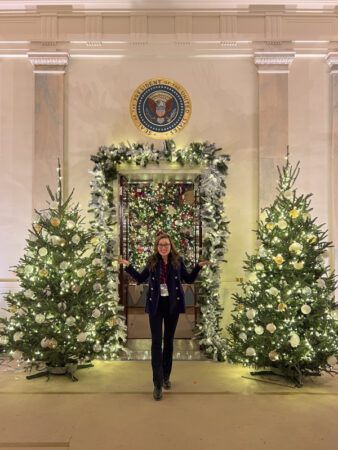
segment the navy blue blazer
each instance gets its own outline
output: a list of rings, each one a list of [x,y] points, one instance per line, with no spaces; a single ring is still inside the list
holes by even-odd
[[[201,268],[197,263],[191,273],[188,272],[181,257],[178,268],[174,268],[170,262],[170,258],[168,259],[167,278],[167,283],[169,295],[170,309],[170,314],[181,313],[185,313],[186,309],[185,304],[185,294],[181,282],[182,278],[186,283],[191,284],[195,281]],[[140,274],[131,264],[124,269],[139,285],[149,279],[148,284],[148,290],[146,296],[146,303],[145,312],[151,315],[155,315],[157,311],[160,294],[160,261],[155,265],[155,269],[152,273],[146,266]]]

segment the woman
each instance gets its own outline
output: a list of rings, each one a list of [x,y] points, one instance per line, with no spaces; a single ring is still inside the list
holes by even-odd
[[[151,348],[154,390],[153,395],[155,400],[160,400],[162,396],[162,386],[166,389],[171,389],[171,384],[169,380],[172,366],[173,341],[179,315],[185,312],[185,300],[181,279],[190,284],[194,282],[202,266],[211,263],[210,261],[199,262],[189,274],[182,259],[173,245],[168,234],[160,234],[155,240],[153,253],[149,258],[146,266],[140,274],[126,259],[120,259],[120,263],[127,265],[125,271],[135,279],[139,285],[149,279],[146,300],[146,311],[149,315],[149,320],[152,338],[152,344]],[[162,354],[162,324],[164,320],[164,345]]]

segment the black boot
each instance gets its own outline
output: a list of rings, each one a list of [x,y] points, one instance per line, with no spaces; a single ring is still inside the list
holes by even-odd
[[[161,400],[162,396],[162,388],[160,388],[154,387],[153,395],[154,399],[154,400],[158,401]]]
[[[171,389],[171,382],[169,381],[169,377],[168,379],[164,379],[163,384],[164,389],[168,390]]]

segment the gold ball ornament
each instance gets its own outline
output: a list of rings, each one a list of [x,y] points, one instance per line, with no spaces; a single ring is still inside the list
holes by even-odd
[[[34,224],[33,227],[35,231],[39,233],[42,229],[42,226],[38,224]]]
[[[270,351],[268,355],[270,360],[273,361],[279,360],[278,359],[279,355],[278,354],[276,351]]]
[[[266,224],[266,228],[269,230],[273,230],[275,227],[275,223],[271,222],[269,222]]]
[[[47,347],[51,349],[55,349],[56,348],[58,344],[56,340],[57,339],[51,338],[53,339],[49,339],[48,342]]]
[[[116,317],[110,317],[107,321],[108,325],[111,327],[115,326],[117,323],[117,322],[115,318]]]
[[[76,284],[72,286],[72,292],[76,294],[79,294],[80,290],[81,292],[81,287],[77,284]]]
[[[315,244],[317,241],[317,237],[314,235],[312,235],[307,238],[307,242],[309,242],[311,244]]]
[[[281,265],[284,261],[284,257],[283,259],[282,255],[278,254],[280,255],[277,255],[274,259],[275,262],[279,265]]]
[[[332,367],[336,365],[337,363],[337,359],[333,354],[331,357],[330,355],[327,359],[327,363]]]
[[[90,242],[95,245],[98,244],[99,241],[97,237],[93,237]]]
[[[105,274],[105,271],[102,269],[98,269],[96,272],[96,276],[99,278],[104,278]]]
[[[15,305],[14,305],[10,307],[10,311],[11,313],[15,313],[19,308]]]
[[[240,303],[236,306],[236,310],[240,311],[244,310],[245,306],[244,308],[244,304]]]
[[[283,303],[278,304],[278,307],[277,308],[279,312],[282,312],[286,310],[287,309],[287,305],[286,304],[282,302]]]
[[[299,216],[300,212],[296,209],[292,209],[289,213],[290,217],[294,219],[295,219]]]
[[[39,272],[38,271],[40,277],[46,277],[48,275],[48,271],[45,269],[40,269]]]
[[[60,220],[58,218],[54,217],[52,218],[51,218],[50,222],[53,227],[58,227],[60,224]]]

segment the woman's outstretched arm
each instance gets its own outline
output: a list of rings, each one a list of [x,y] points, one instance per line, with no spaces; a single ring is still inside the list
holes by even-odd
[[[140,284],[144,282],[148,279],[149,275],[149,270],[146,266],[140,274],[133,266],[132,266],[130,262],[124,259],[119,259],[120,264],[125,264],[126,266],[125,271],[139,284]]]

